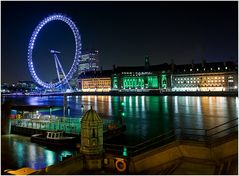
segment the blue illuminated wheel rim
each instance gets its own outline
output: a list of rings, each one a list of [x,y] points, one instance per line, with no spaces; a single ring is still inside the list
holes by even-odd
[[[32,77],[35,81],[37,83],[41,86],[45,88],[56,88],[67,83],[72,77],[74,73],[77,69],[78,64],[79,64],[81,53],[81,39],[80,34],[77,27],[73,21],[69,18],[65,16],[60,14],[55,14],[57,15],[52,15],[47,17],[40,22],[37,26],[32,34],[28,47],[28,66]],[[48,23],[55,20],[57,20],[65,22],[71,29],[74,35],[75,41],[75,47],[76,45],[75,51],[74,60],[72,65],[69,71],[63,79],[55,83],[47,83],[41,80],[37,75],[34,69],[34,67],[32,59],[32,55],[34,48],[35,41],[37,38],[38,34],[43,27]]]

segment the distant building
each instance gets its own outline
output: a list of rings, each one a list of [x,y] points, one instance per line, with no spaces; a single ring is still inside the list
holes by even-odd
[[[18,83],[16,85],[17,87],[22,88],[31,89],[29,90],[35,89],[37,85],[36,84],[36,83],[32,81],[28,81],[20,80],[22,81],[18,81]]]
[[[113,70],[112,79],[112,90],[129,91],[159,90],[160,91],[238,91],[238,65],[232,62],[222,62],[208,63],[204,62],[201,64],[191,64],[179,65],[173,64],[149,65],[149,57],[145,57],[145,66],[125,67],[120,67],[114,66]]]
[[[8,83],[1,83],[1,93],[10,93],[9,87],[10,89],[10,84]]]
[[[109,92],[111,89],[112,85],[111,80],[112,70],[106,70],[102,71],[93,71],[85,72],[80,75],[79,74],[78,81],[79,79],[79,84],[78,86],[81,91],[90,92]]]
[[[237,84],[238,86],[238,65],[237,65],[232,62],[217,62],[215,63],[190,64],[184,65],[175,65],[173,71],[172,69],[171,87],[172,91],[233,91],[238,89]]]
[[[78,86],[80,80],[78,79],[79,75],[84,74],[86,72],[96,71],[99,70],[99,52],[96,50],[88,52],[84,52],[81,56],[80,63],[79,63],[77,72],[75,72],[72,78],[69,82],[73,89],[77,89],[79,88],[79,84]]]
[[[95,51],[86,52],[81,55],[80,63],[78,67],[78,74],[80,74],[83,70],[83,72],[87,71],[91,71],[98,70],[99,68],[99,56],[98,58],[99,53],[96,49]]]
[[[149,62],[149,58],[145,56],[145,65],[143,66],[129,67],[120,67],[114,66],[112,78],[112,89],[115,90],[120,90],[124,91],[131,90],[137,90],[139,91],[144,90],[161,90],[166,91],[170,86],[170,75],[168,71],[170,65],[166,64],[156,65],[150,65]]]
[[[145,57],[145,66],[118,66],[114,65],[113,70],[97,71],[90,71],[82,73],[78,78],[78,88],[82,91],[90,91],[88,92],[97,91],[138,91],[136,92],[145,91],[159,91],[161,92],[178,91],[238,91],[238,64],[231,62],[220,62],[208,63],[204,62],[200,64],[191,64],[177,65],[173,63],[169,64],[166,63],[158,65],[150,65],[149,57]]]

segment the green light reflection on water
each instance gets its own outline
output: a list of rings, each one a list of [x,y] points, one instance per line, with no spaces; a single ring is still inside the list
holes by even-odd
[[[17,156],[17,161],[19,165],[23,165],[24,157],[24,151],[25,153],[23,145],[21,142],[13,141],[14,148],[16,148],[16,150],[15,150],[17,153],[16,152]]]
[[[55,153],[54,152],[49,150],[45,150],[44,152],[45,156],[46,165],[49,166],[54,164],[55,162]]]

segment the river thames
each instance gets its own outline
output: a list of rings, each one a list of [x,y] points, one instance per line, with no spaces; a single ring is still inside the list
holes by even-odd
[[[118,119],[124,113],[124,119],[127,129],[124,134],[113,141],[116,143],[126,145],[134,145],[164,133],[173,128],[185,128],[208,129],[238,117],[238,97],[188,96],[69,96],[67,99],[67,107],[70,107],[70,116],[76,118],[80,118],[84,112],[92,107],[96,111],[105,118]],[[10,168],[15,169],[26,166],[36,169],[42,168],[60,161],[61,155],[70,154],[75,155],[76,151],[62,150],[51,150],[39,145],[31,143],[29,138],[15,135],[2,135],[2,163],[8,163],[6,164],[2,164],[2,169]],[[4,101],[11,100],[14,104],[23,105],[21,104],[34,105],[47,105],[63,107],[64,101],[63,96],[14,96],[10,97],[5,97]],[[52,112],[53,115],[63,116],[63,108]],[[80,108],[83,104],[84,109]]]

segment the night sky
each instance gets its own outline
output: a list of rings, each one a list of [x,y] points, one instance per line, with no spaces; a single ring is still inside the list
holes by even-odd
[[[177,64],[184,64],[191,63],[193,58],[195,63],[200,63],[204,58],[209,62],[232,60],[237,61],[238,51],[238,2],[171,2],[94,2],[43,2],[1,2],[1,81],[10,83],[22,80],[32,80],[29,73],[27,63],[27,50],[29,41],[33,31],[40,21],[49,15],[56,13],[61,13],[70,17],[76,24],[81,34],[82,50],[96,49],[99,50],[100,65],[105,69],[111,69],[113,64],[121,66],[144,65],[144,56],[149,56],[150,60],[150,64],[156,64],[171,63],[171,59]],[[49,49],[55,49],[61,52],[59,59],[66,73],[72,64],[74,53],[74,40],[73,35],[67,25],[59,21],[55,21],[46,25],[39,34],[34,48],[33,57],[34,66],[39,77],[44,81],[48,81],[56,77],[55,63],[53,57],[49,52]]]

